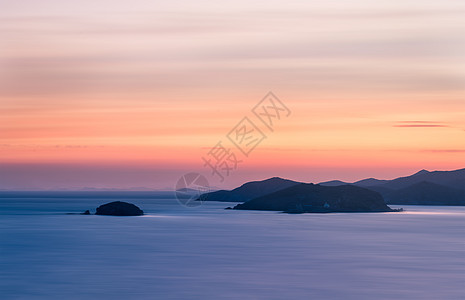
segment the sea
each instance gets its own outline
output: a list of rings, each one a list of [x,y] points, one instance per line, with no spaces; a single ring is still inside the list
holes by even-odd
[[[425,206],[391,206],[395,208],[404,207],[404,212],[378,213],[287,214],[274,212],[224,210],[235,203],[206,202],[194,207],[186,207],[179,202],[171,192],[147,193],[140,192],[74,193],[0,192],[0,299],[233,299],[465,299],[465,207]],[[116,200],[125,201],[138,205],[147,214],[139,217],[120,217],[77,214],[89,209],[92,213],[99,205]]]

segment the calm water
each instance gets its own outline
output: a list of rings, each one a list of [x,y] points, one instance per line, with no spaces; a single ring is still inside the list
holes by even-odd
[[[260,299],[465,299],[465,207],[433,207],[403,206],[408,210],[403,213],[353,214],[312,214],[292,215],[270,212],[237,211],[223,210],[231,204],[211,202],[197,208],[185,208],[163,194],[164,199],[126,199],[142,208],[149,215],[141,217],[122,217],[66,215],[67,212],[80,212],[113,200],[93,198],[0,198],[0,299]]]

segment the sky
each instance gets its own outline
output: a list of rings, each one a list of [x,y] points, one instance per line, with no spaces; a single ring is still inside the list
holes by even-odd
[[[352,181],[368,177],[387,179],[411,174],[421,169],[448,170],[465,168],[465,2],[452,0],[436,1],[413,0],[393,1],[347,0],[343,1],[125,1],[0,0],[0,189],[75,189],[92,188],[145,189],[172,189],[181,175],[191,172],[202,173],[213,187],[232,188],[246,181],[277,176],[309,182],[318,182],[333,179]],[[246,157],[229,137],[245,116],[264,137]],[[285,107],[271,129],[252,112],[270,90]],[[226,174],[221,178],[205,161],[219,143],[240,162]]]

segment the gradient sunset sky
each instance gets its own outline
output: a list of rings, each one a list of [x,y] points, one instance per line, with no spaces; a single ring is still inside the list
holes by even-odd
[[[337,179],[349,181],[370,177],[385,179],[411,174],[421,169],[446,170],[465,168],[465,1],[439,1],[408,0],[396,1],[136,1],[0,0],[0,189],[78,189],[87,187],[134,189],[143,188],[172,189],[178,178],[186,172],[200,172],[205,174],[212,186],[230,188],[247,181],[277,176],[309,182]],[[235,146],[227,141],[226,134],[246,115],[268,136],[223,182],[219,182],[203,164],[202,157],[221,140],[232,150]],[[251,110],[269,91],[273,91],[292,113],[278,122],[272,132],[254,119]]]

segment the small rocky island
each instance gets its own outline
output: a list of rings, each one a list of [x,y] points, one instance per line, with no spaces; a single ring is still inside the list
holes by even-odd
[[[379,193],[363,188],[351,185],[335,186],[334,187],[303,183],[291,187],[250,200],[242,204],[237,205],[232,209],[241,210],[256,210],[279,211],[290,213],[319,213],[342,212],[389,212],[398,211],[392,209],[386,205],[383,198]]]
[[[99,206],[96,210],[96,215],[102,215],[123,216],[139,216],[144,214],[142,210],[140,208],[133,204],[125,202],[120,201],[117,201],[109,203]]]

